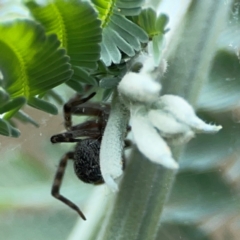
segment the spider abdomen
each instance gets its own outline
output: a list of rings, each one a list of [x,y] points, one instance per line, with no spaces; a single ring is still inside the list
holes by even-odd
[[[102,183],[104,182],[100,169],[99,155],[100,151],[100,147],[101,141],[97,139],[85,139],[78,143],[77,143],[75,152],[74,157],[74,168],[75,172],[79,179],[83,181],[83,182],[97,184]]]

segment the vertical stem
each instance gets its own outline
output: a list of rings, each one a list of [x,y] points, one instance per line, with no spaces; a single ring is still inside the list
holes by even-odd
[[[112,203],[105,208],[107,214],[92,229],[94,237],[90,238],[96,240],[144,240],[149,239],[153,240],[158,239],[157,235],[160,227],[160,219],[163,208],[172,187],[175,177],[175,172],[162,167],[149,161],[144,157],[135,149],[130,156],[130,160],[126,167],[118,195],[114,198]],[[204,0],[193,0],[186,15],[185,21],[182,28],[181,34],[173,37],[171,44],[172,51],[169,58],[169,68],[163,85],[164,93],[169,93],[182,96],[192,103],[195,103],[201,89],[206,82],[207,76],[215,50],[217,38],[226,19],[231,1],[229,1],[227,5],[225,0],[214,1]],[[175,159],[179,158],[183,148],[173,149]]]
[[[115,202],[115,207],[109,218],[109,223],[102,239],[107,240],[115,239],[116,240],[123,240],[127,239],[136,240],[157,239],[157,234],[160,224],[160,219],[164,204],[171,190],[175,177],[175,172],[152,163],[146,159],[135,149],[131,156],[130,162],[127,166],[121,186],[120,191]],[[223,25],[226,21],[227,14],[229,9],[224,0],[215,1],[203,0],[199,1],[193,0],[186,17],[180,37],[174,38],[173,42],[175,51],[171,55],[169,62],[170,66],[164,84],[165,92],[182,96],[191,102],[195,103],[201,89],[205,83],[212,59],[215,51],[216,41]],[[173,149],[175,158],[178,158],[183,148]]]
[[[118,240],[129,239],[154,239],[155,233],[153,222],[159,224],[160,216],[165,199],[171,187],[171,183],[170,179],[173,179],[174,172],[170,170],[166,171],[162,166],[153,163],[144,158],[135,148],[131,155],[131,161],[127,166],[123,181],[122,180],[121,188],[116,201],[114,210],[111,217],[111,222],[103,239],[114,239]],[[161,185],[161,191],[157,191],[155,187]]]

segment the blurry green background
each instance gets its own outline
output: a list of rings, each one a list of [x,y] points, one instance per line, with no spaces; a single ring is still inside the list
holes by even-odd
[[[177,176],[167,205],[164,210],[162,218],[162,224],[156,239],[163,240],[179,239],[200,240],[208,239],[215,240],[240,240],[240,163],[239,159],[240,145],[240,108],[240,67],[239,60],[240,38],[240,17],[240,1],[235,1],[229,14],[228,21],[217,42],[217,50],[208,77],[209,83],[204,87],[196,104],[200,116],[207,121],[223,125],[223,129],[216,135],[205,135],[199,136],[188,144],[184,153],[180,159],[180,170]],[[80,235],[75,236],[71,234],[79,217],[76,213],[55,199],[50,194],[51,186],[58,162],[63,154],[74,146],[70,144],[52,145],[49,140],[51,136],[63,130],[63,121],[61,115],[54,116],[26,107],[24,110],[41,124],[39,128],[29,125],[24,125],[18,122],[18,126],[22,135],[17,139],[0,136],[0,239],[20,240],[63,239],[81,239]],[[72,163],[69,163],[61,192],[84,210],[92,207],[88,205],[91,190],[98,188],[78,181],[73,172]],[[0,18],[4,19],[26,15],[17,1],[0,1]],[[67,94],[63,88],[58,88],[65,101],[73,94],[69,90]],[[170,19],[175,16],[177,6],[170,8]],[[166,79],[171,75],[171,67],[175,63],[170,61],[170,67],[167,74]],[[184,56],[180,55],[181,61],[187,61]],[[167,5],[167,1],[163,1],[163,8]],[[188,1],[184,1],[183,8]],[[105,198],[109,197],[106,193]],[[61,106],[59,108],[61,114]]]

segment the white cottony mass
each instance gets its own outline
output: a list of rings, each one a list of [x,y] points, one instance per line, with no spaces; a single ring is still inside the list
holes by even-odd
[[[129,116],[126,112],[130,113],[130,124],[132,131],[134,141],[140,152],[153,162],[164,166],[171,169],[178,169],[178,164],[173,158],[168,143],[177,144],[184,144],[194,137],[196,133],[216,133],[223,127],[207,124],[197,117],[191,105],[181,97],[173,95],[166,95],[160,96],[161,86],[160,79],[166,70],[167,62],[163,60],[158,67],[154,66],[153,58],[145,55],[134,61],[143,66],[138,72],[129,72],[123,77],[118,86],[118,95],[117,97],[119,102],[116,106],[118,110],[113,107],[112,111],[118,114],[113,117],[117,123],[112,123],[111,114],[103,137],[100,154],[100,164],[103,177],[106,183],[113,191],[117,191],[117,185],[114,180],[122,173],[122,154],[124,143],[124,139],[128,123]],[[125,107],[120,107],[122,103]],[[124,109],[123,113],[120,109]],[[112,146],[109,149],[109,144]]]
[[[176,169],[178,168],[178,164],[176,162],[172,157],[172,155],[170,149],[166,143],[159,135],[150,122],[148,118],[145,116],[136,112],[131,115],[131,122],[130,122],[135,143],[140,151],[141,152],[150,160],[156,163],[161,164],[168,168]]]

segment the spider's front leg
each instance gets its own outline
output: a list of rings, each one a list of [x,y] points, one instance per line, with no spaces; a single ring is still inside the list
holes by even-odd
[[[64,124],[66,129],[70,131],[77,130],[78,130],[80,125],[72,126],[72,115],[89,116],[97,117],[98,119],[95,123],[97,124],[99,129],[104,129],[106,125],[107,117],[108,119],[110,109],[109,105],[105,104],[93,103],[87,103],[87,101],[93,97],[96,93],[91,93],[88,97],[84,98],[82,98],[78,95],[71,99],[65,104],[63,108],[64,116]],[[92,122],[91,125],[93,125]]]
[[[74,152],[69,152],[65,154],[60,161],[56,174],[54,178],[54,182],[53,183],[51,192],[52,196],[61,201],[67,205],[71,208],[78,212],[78,213],[82,218],[82,219],[86,220],[86,218],[82,212],[76,205],[66,198],[60,194],[60,189],[64,175],[67,164],[68,159],[73,159],[74,155]]]
[[[71,142],[79,142],[82,140],[77,138],[79,137],[83,137],[98,138],[100,135],[101,137],[101,130],[99,127],[99,123],[98,123],[95,121],[87,121],[85,122],[72,127],[71,130],[66,132],[54,135],[51,137],[51,141],[52,143]]]
[[[89,96],[85,98],[81,98],[81,96],[80,95],[76,95],[75,97],[71,99],[65,104],[63,108],[64,114],[64,124],[66,129],[69,130],[71,129],[72,125],[72,113],[73,115],[76,111],[76,107],[77,107],[82,104],[86,102],[92,98],[96,93],[95,92],[89,95]],[[85,115],[87,114],[82,114]]]

